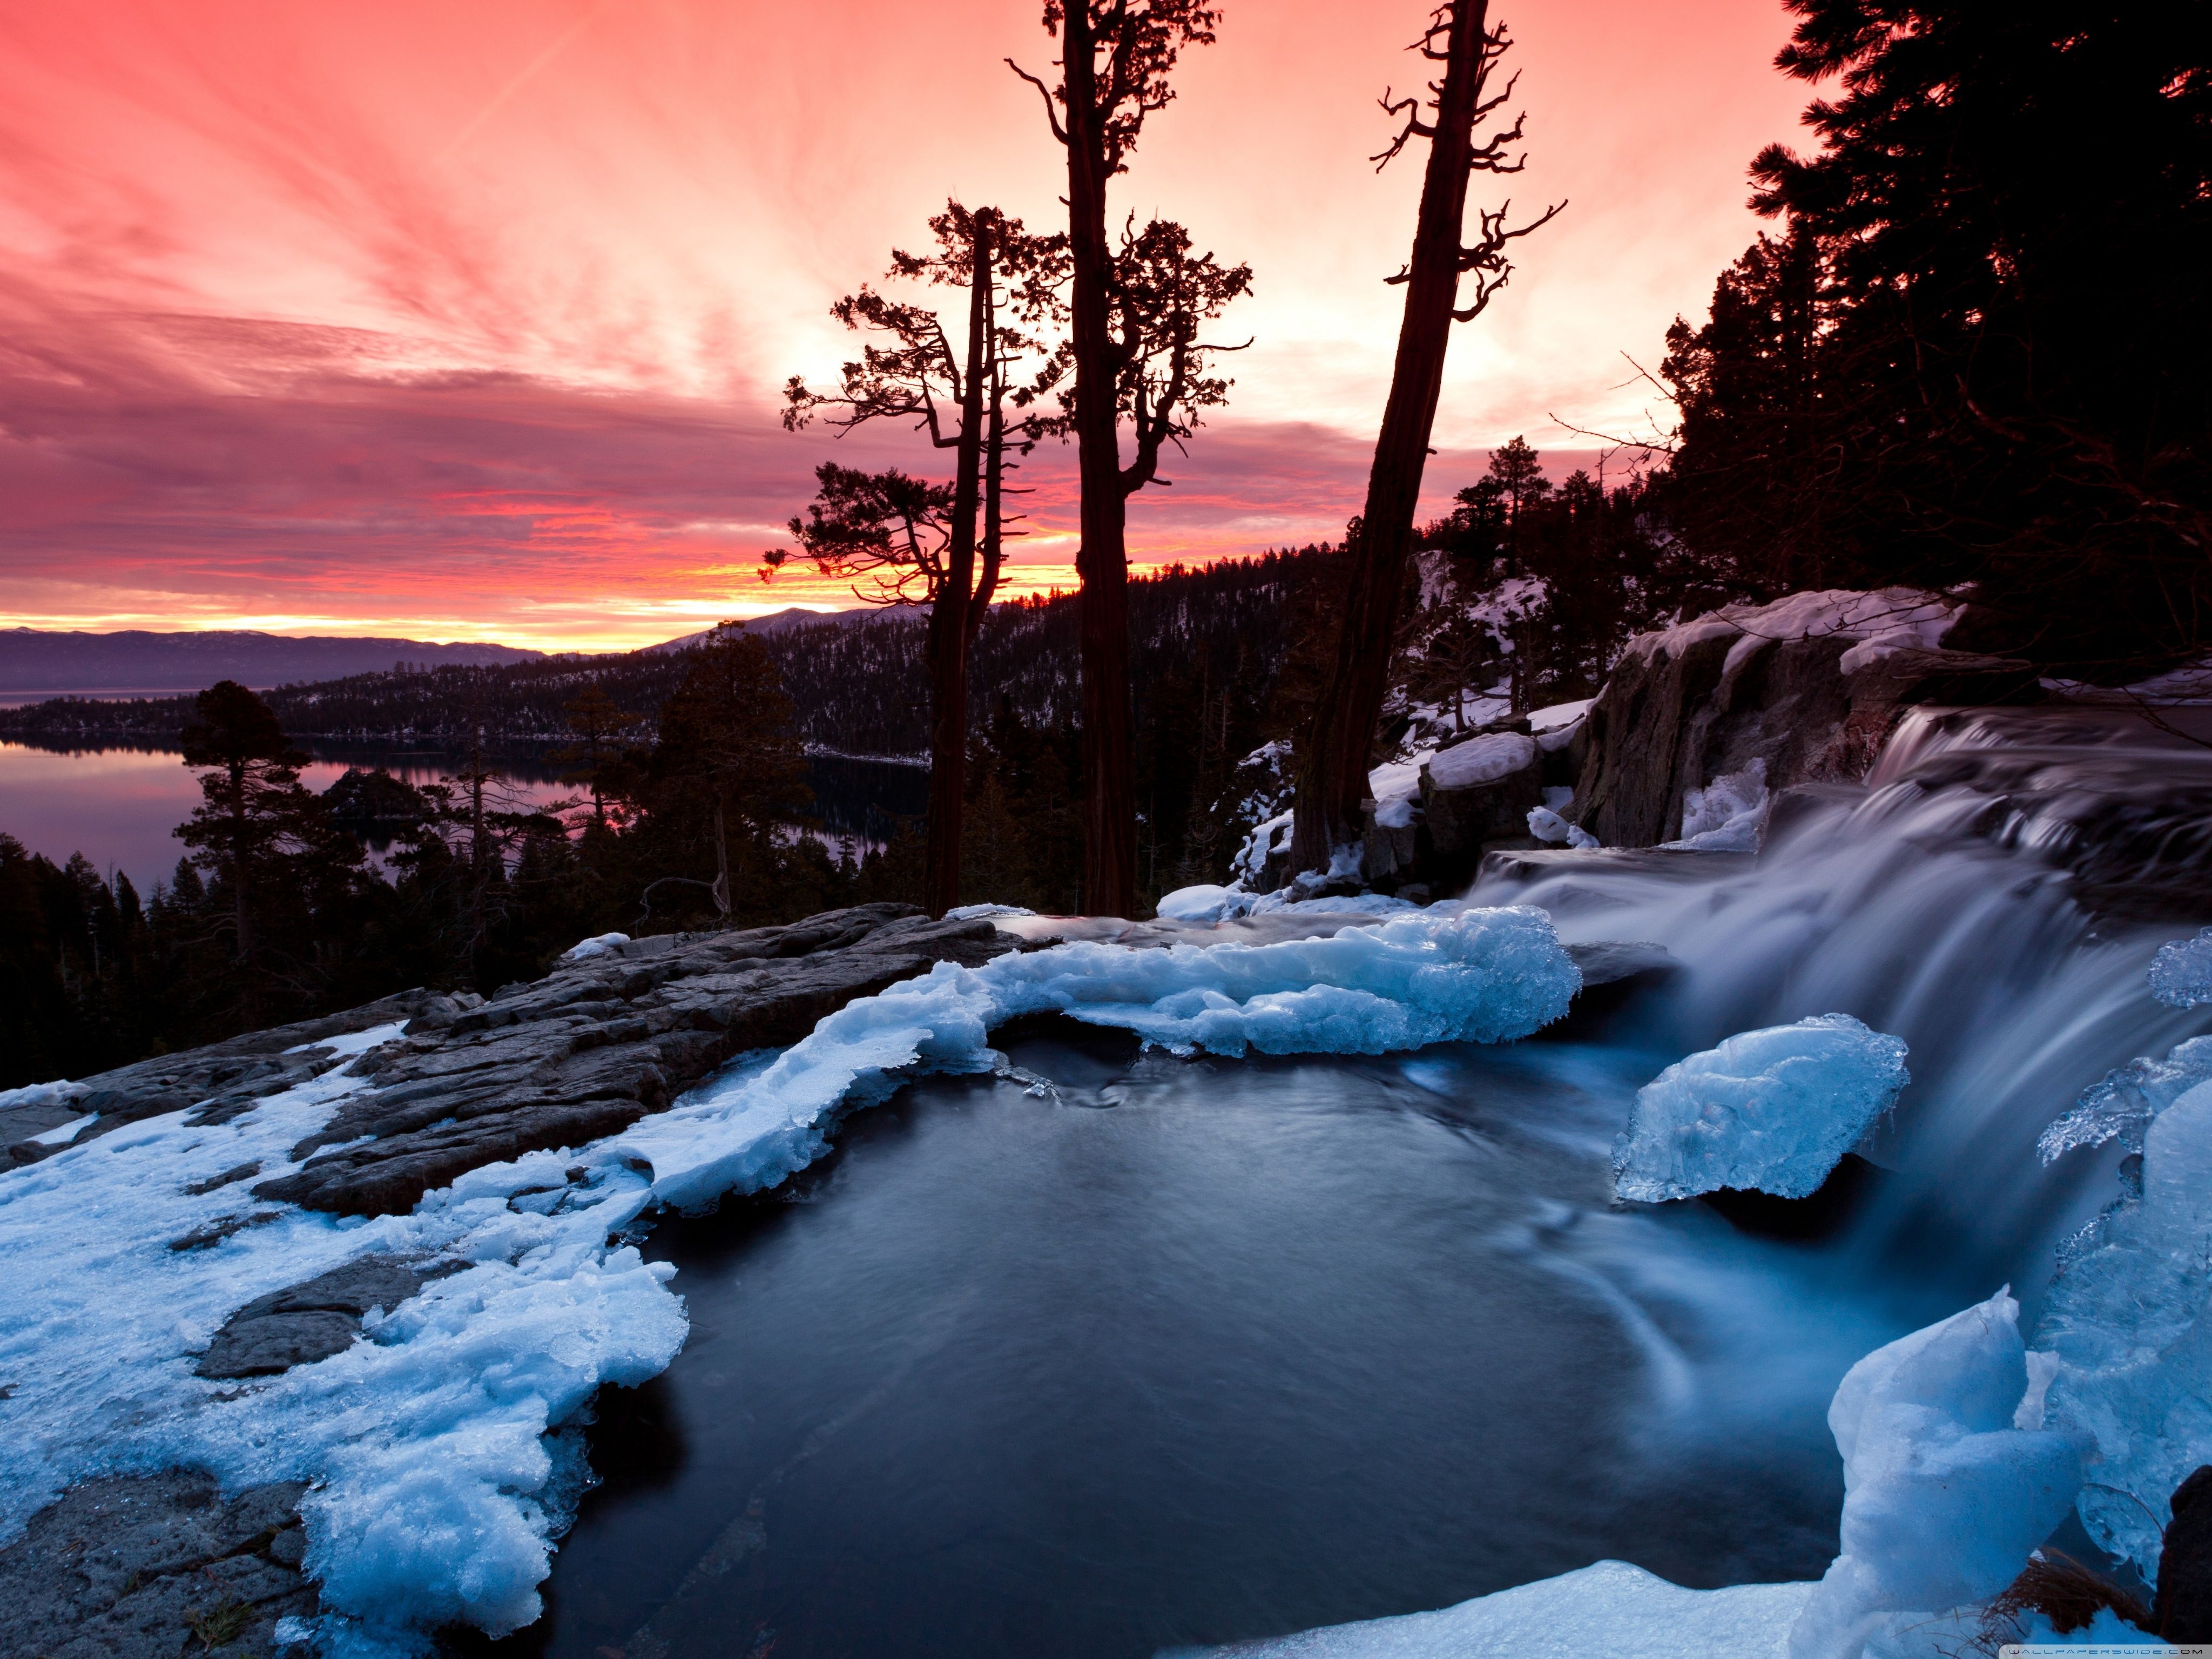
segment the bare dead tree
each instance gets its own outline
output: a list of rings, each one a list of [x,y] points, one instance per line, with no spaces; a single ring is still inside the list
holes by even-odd
[[[1180,345],[1160,346],[1164,337],[1123,283],[1123,262],[1137,245],[1157,248],[1170,229],[1157,223],[1115,245],[1108,228],[1107,185],[1126,167],[1146,117],[1173,100],[1170,77],[1182,47],[1212,43],[1218,11],[1201,0],[1046,0],[1044,27],[1062,43],[1058,87],[1007,62],[1042,95],[1051,135],[1066,150],[1068,181],[1072,388],[1067,413],[1079,450],[1081,541],[1079,555],[1085,818],[1084,904],[1091,913],[1127,915],[1134,908],[1137,852],[1127,635],[1126,500],[1139,489],[1156,481],[1161,448],[1194,425],[1194,389],[1208,380],[1194,327],[1212,312],[1186,312],[1190,331]],[[1120,429],[1125,416],[1133,422],[1136,454],[1124,465]],[[1247,270],[1229,290],[1214,287],[1219,305],[1249,284]],[[1139,358],[1150,360],[1137,398],[1130,376]],[[1225,277],[1208,255],[1194,261]],[[1189,259],[1186,236],[1177,251]]]
[[[1564,201],[1520,227],[1509,226],[1510,201],[1494,210],[1479,208],[1475,238],[1463,242],[1469,176],[1474,173],[1519,173],[1526,158],[1509,151],[1522,137],[1522,117],[1477,143],[1476,127],[1512,97],[1514,81],[1490,94],[1492,71],[1510,45],[1504,25],[1487,27],[1487,0],[1445,0],[1413,49],[1445,69],[1426,95],[1382,100],[1385,111],[1405,118],[1401,131],[1376,160],[1379,171],[1418,137],[1431,143],[1411,258],[1391,282],[1407,289],[1392,384],[1375,453],[1364,508],[1351,550],[1353,562],[1330,684],[1303,744],[1291,852],[1296,870],[1328,869],[1361,841],[1370,763],[1384,697],[1404,573],[1452,324],[1477,317],[1508,282],[1512,244],[1557,216]],[[1474,289],[1462,304],[1462,281],[1472,275]]]

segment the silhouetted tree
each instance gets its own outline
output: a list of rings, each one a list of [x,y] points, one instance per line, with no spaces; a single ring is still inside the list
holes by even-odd
[[[200,866],[216,875],[229,890],[234,956],[241,964],[254,961],[260,944],[258,918],[270,905],[298,897],[300,882],[316,861],[357,867],[361,850],[333,832],[322,802],[300,783],[299,769],[309,760],[289,739],[264,702],[251,690],[227,679],[198,695],[196,720],[183,732],[184,763],[198,770],[203,803],[175,832]]]
[[[1108,182],[1125,169],[1146,116],[1173,99],[1170,77],[1182,47],[1212,43],[1218,11],[1198,0],[1047,0],[1043,26],[1062,42],[1057,88],[1007,62],[1043,95],[1049,129],[1066,152],[1070,222],[1069,357],[1074,377],[1066,407],[1079,453],[1083,788],[1086,827],[1083,904],[1094,914],[1128,914],[1134,908],[1137,848],[1131,720],[1126,527],[1127,497],[1157,479],[1160,450],[1196,424],[1195,410],[1224,397],[1227,383],[1210,377],[1197,328],[1249,286],[1249,268],[1222,269],[1211,255],[1194,256],[1182,228],[1155,221],[1140,232],[1126,223],[1118,246],[1109,231]],[[1125,465],[1120,436],[1124,418],[1131,423],[1135,453]]]
[[[1452,323],[1478,316],[1510,276],[1510,244],[1552,219],[1564,203],[1517,228],[1506,226],[1510,204],[1479,211],[1479,231],[1472,246],[1462,243],[1468,177],[1472,172],[1516,173],[1524,161],[1506,150],[1522,137],[1522,120],[1476,144],[1475,127],[1510,97],[1513,83],[1486,97],[1492,70],[1510,45],[1504,25],[1486,27],[1486,0],[1448,0],[1435,11],[1418,47],[1427,59],[1444,64],[1443,78],[1428,87],[1431,120],[1422,120],[1423,99],[1382,100],[1385,111],[1406,113],[1406,126],[1376,161],[1385,166],[1416,136],[1431,142],[1411,257],[1394,282],[1407,288],[1395,364],[1357,538],[1330,689],[1301,747],[1291,865],[1300,870],[1329,868],[1339,849],[1358,848],[1370,763],[1389,678],[1408,552]],[[1472,272],[1476,285],[1470,303],[1460,305],[1462,278]]]
[[[1025,329],[1054,316],[1063,239],[1031,237],[994,208],[969,210],[955,202],[931,222],[939,246],[926,256],[894,251],[891,276],[966,289],[969,301],[964,349],[957,350],[938,313],[864,289],[832,308],[842,322],[889,336],[894,344],[864,346],[862,359],[844,365],[840,393],[815,393],[796,375],[787,386],[786,426],[797,430],[823,410],[844,430],[880,418],[911,419],[936,447],[955,450],[954,477],[936,533],[924,548],[908,517],[906,536],[873,534],[884,514],[853,519],[849,504],[832,503],[826,524],[817,503],[811,539],[792,520],[805,552],[828,574],[878,576],[859,596],[878,602],[928,604],[932,764],[924,882],[925,904],[936,915],[957,902],[968,708],[968,656],[976,628],[998,586],[1003,556],[1005,473],[1010,446],[1024,450],[1036,440],[1026,419],[1008,420],[1008,400],[1026,407],[1038,387],[1010,386],[1012,360],[1044,348]],[[787,560],[788,551],[775,549],[763,558],[764,580]],[[1046,351],[1045,383],[1058,373]],[[827,498],[832,474],[818,471]]]
[[[2203,325],[2212,256],[2212,79],[2198,9],[1900,0],[1789,0],[1798,26],[1777,64],[1798,78],[1838,84],[1807,112],[1820,148],[1804,158],[1772,145],[1753,161],[1754,206],[1784,221],[1720,278],[1710,322],[1671,331],[1666,374],[1677,390],[1682,428],[1669,483],[1669,510],[1699,556],[1741,592],[1902,580],[1964,592],[1973,605],[1949,641],[2023,652],[2069,674],[2126,679],[2205,648],[2212,599],[2212,337]]]
[[[806,799],[802,750],[792,729],[792,708],[767,651],[738,622],[724,622],[697,650],[683,684],[660,712],[659,737],[653,763],[658,810],[680,841],[705,838],[716,872],[708,886],[722,926],[741,909],[762,910],[770,904],[765,887],[773,870],[775,824]],[[733,865],[733,840],[740,856]]]

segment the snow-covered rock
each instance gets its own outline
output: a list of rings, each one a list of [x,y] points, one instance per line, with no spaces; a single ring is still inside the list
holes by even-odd
[[[1687,796],[1764,763],[1763,787],[1778,791],[1813,781],[1860,780],[1903,706],[1917,702],[1978,703],[2041,696],[2030,665],[1942,648],[1960,607],[1939,595],[1899,586],[1870,592],[1826,591],[1794,594],[1765,605],[1736,605],[1630,641],[1588,714],[1588,755],[1578,785],[1578,821],[1610,847],[1644,847],[1689,837]]]
[[[1248,913],[1255,896],[1230,886],[1202,884],[1176,890],[1161,896],[1156,906],[1156,914],[1163,919],[1206,923],[1222,920],[1226,915]]]
[[[1582,981],[1544,912],[1530,908],[1419,911],[1407,912],[1325,939],[1139,950],[1084,940],[995,959],[971,970],[948,963],[839,1010],[763,1071],[703,1089],[668,1112],[642,1120],[609,1145],[653,1170],[654,1197],[685,1208],[776,1183],[819,1154],[840,1111],[885,1096],[914,1071],[990,1071],[989,1027],[1019,1016],[1052,1012],[1128,1031],[1178,1052],[1382,1054],[1443,1041],[1500,1042],[1526,1036],[1564,1014]]]
[[[1480,736],[1439,750],[1427,764],[1429,782],[1438,791],[1461,791],[1492,783],[1535,763],[1540,751],[1533,738],[1518,733],[1503,732]]]
[[[1543,752],[1534,738],[1517,732],[1487,733],[1439,750],[1422,770],[1423,809],[1436,866],[1433,875],[1447,884],[1471,879],[1486,846],[1500,842],[1526,846],[1528,812],[1542,805]]]
[[[1986,1301],[1881,1348],[1856,1364],[1838,1388],[1827,1417],[1844,1466],[1846,1493],[1841,1522],[1841,1552],[1796,1617],[1789,1634],[1789,1659],[1855,1659],[1875,1629],[1899,1613],[1936,1613],[1987,1599],[2012,1581],[2073,1503],[2081,1483],[2082,1444],[2075,1436],[2045,1429],[2043,1394],[2051,1364],[2027,1353],[2018,1328],[2018,1304],[2005,1290]]]
[[[2207,927],[2190,939],[2172,941],[2159,949],[2148,975],[2153,997],[2166,1006],[2186,1010],[2212,1003],[2212,927]]]
[[[630,942],[630,936],[619,932],[611,932],[583,939],[563,953],[559,960],[565,962],[581,962],[611,954],[622,945]]]
[[[1612,1152],[1615,1191],[1623,1200],[1662,1203],[1722,1188],[1754,1188],[1791,1199],[1814,1193],[1877,1117],[1890,1108],[1908,1080],[1905,1043],[1839,1012],[1741,1034],[1676,1063],[1639,1091],[1630,1122]]]
[[[961,921],[1005,917],[1030,917],[1037,914],[1033,910],[1022,907],[995,903],[978,903],[952,908],[945,913],[944,919],[949,921]]]
[[[2079,1504],[2083,1522],[2099,1546],[2130,1560],[2147,1578],[2156,1576],[2169,1498],[2185,1477],[2212,1459],[2212,1079],[2197,1082],[2160,1107],[2158,1081],[2139,1088],[2153,1114],[2141,1132],[2142,1163],[2131,1191],[2063,1249],[2037,1338],[2063,1362],[2050,1397],[2057,1419],[2094,1437],[2099,1455]],[[2212,1039],[2199,1039],[2174,1051],[2173,1061],[2212,1059]]]
[[[1601,844],[1595,836],[1563,818],[1553,806],[1548,805],[1531,809],[1526,818],[1529,834],[1539,841],[1550,844],[1562,844],[1575,849],[1595,848]]]

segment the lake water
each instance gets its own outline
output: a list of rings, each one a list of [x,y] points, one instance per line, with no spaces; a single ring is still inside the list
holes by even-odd
[[[102,873],[125,872],[143,894],[171,876],[183,849],[171,833],[202,800],[195,776],[177,750],[123,747],[62,750],[0,742],[0,830],[58,863],[81,850]],[[832,757],[810,758],[808,780],[816,794],[814,811],[826,834],[872,845],[887,838],[896,817],[920,817],[925,804],[927,772],[920,768]],[[315,758],[301,773],[303,783],[319,793],[350,767],[383,767],[410,786],[434,782],[463,762],[441,751],[373,744],[336,744],[307,738],[301,745]],[[559,781],[563,769],[538,751],[505,751],[489,757],[509,799],[540,806],[581,796],[580,787]]]

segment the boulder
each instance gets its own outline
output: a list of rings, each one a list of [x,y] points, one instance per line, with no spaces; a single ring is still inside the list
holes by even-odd
[[[1480,735],[1439,751],[1421,770],[1421,795],[1427,858],[1421,861],[1420,875],[1433,886],[1462,886],[1471,880],[1486,852],[1504,848],[1535,846],[1526,824],[1529,811],[1542,804],[1544,751],[1535,738],[1522,732],[1497,731]]]
[[[1738,605],[1630,641],[1589,713],[1586,754],[1570,816],[1608,847],[1644,847],[1674,840],[1683,833],[1686,797],[1722,778],[1761,773],[1769,791],[1816,782],[1852,783],[1863,779],[1904,709],[1915,705],[2029,702],[2041,696],[2034,668],[2027,662],[1942,649],[1938,641],[1957,611],[1950,603],[1912,589],[1801,593],[1762,607]]]
[[[2172,1644],[2212,1644],[2212,1465],[2200,1467],[2182,1482],[2170,1499],[2171,1520],[2164,1531],[2153,1613],[2153,1628]]]

